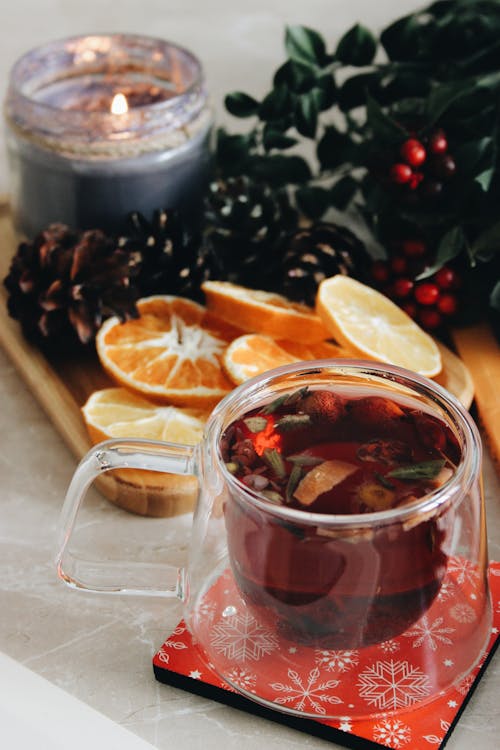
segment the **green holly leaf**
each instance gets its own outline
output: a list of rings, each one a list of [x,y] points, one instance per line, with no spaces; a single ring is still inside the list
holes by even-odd
[[[422,280],[431,276],[444,265],[462,253],[467,246],[467,239],[461,226],[456,226],[447,232],[440,241],[436,254],[435,262],[423,272],[416,277],[416,280]]]
[[[490,306],[496,311],[500,312],[500,279],[495,285],[490,295],[490,300],[489,298]]]
[[[411,14],[397,20],[388,26],[380,35],[380,41],[387,54],[389,59],[395,61],[401,61],[412,60],[419,57],[419,51],[421,57],[424,57],[424,50],[427,50],[432,40],[425,37],[426,31],[429,35],[429,28],[423,29],[418,14]]]
[[[280,154],[274,154],[267,156],[253,156],[249,162],[247,168],[249,173],[256,178],[274,187],[283,187],[289,184],[299,184],[307,182],[311,177],[311,171],[309,165],[302,157],[296,156],[287,156]]]
[[[278,120],[288,115],[293,108],[293,97],[286,84],[280,84],[272,89],[263,100],[259,106],[258,111],[258,116],[264,121],[271,121]]]
[[[246,118],[257,114],[259,106],[259,102],[249,95],[242,92],[234,92],[227,95],[224,100],[225,106],[229,113],[240,118]]]
[[[299,133],[309,138],[313,139],[316,134],[318,120],[319,108],[318,93],[313,90],[309,92],[301,95],[297,99],[295,113],[295,125]]]
[[[490,168],[485,170],[478,175],[474,178],[476,183],[478,183],[484,192],[488,192],[490,188],[495,172],[494,168]]]
[[[255,145],[255,131],[242,135],[231,135],[221,128],[217,131],[216,152],[217,162],[223,173],[228,176],[232,175],[236,175],[244,173],[246,164],[252,149]]]
[[[372,96],[378,96],[379,92],[379,73],[362,73],[352,76],[345,80],[342,86],[339,90],[338,97],[339,107],[346,112],[357,107],[364,105],[368,94]]]
[[[326,126],[322,136],[318,143],[316,152],[322,170],[334,169],[348,160],[348,150],[350,150],[352,145],[350,139],[346,134],[341,132],[334,126]]]
[[[279,131],[274,129],[272,125],[268,123],[264,129],[263,134],[263,144],[266,151],[273,149],[285,150],[294,146],[298,142],[296,138],[286,135]]]
[[[334,78],[331,74],[327,74],[316,79],[315,86],[315,92],[317,90],[318,106],[321,111],[327,110],[334,105],[337,97],[337,92]]]
[[[320,218],[328,208],[330,204],[330,195],[328,190],[315,186],[305,187],[297,189],[295,195],[298,206],[302,213],[309,218],[314,219]]]
[[[441,84],[435,87],[430,93],[427,99],[425,116],[428,127],[432,126],[447,110],[459,100],[475,93],[476,84],[474,83],[468,85],[462,80],[454,82]]]
[[[500,246],[500,221],[488,227],[476,238],[471,248],[471,255],[475,258],[488,257],[493,253],[499,252]]]
[[[360,24],[356,24],[341,38],[338,44],[335,55],[336,59],[346,65],[359,66],[363,66],[368,65],[372,62],[375,55],[377,44],[376,40],[372,33],[365,27]]]
[[[295,26],[287,26],[285,36],[285,48],[290,58],[309,66],[314,66],[323,67],[329,62],[329,58],[326,52],[325,42],[320,34],[315,30],[302,26],[297,25]]]
[[[329,192],[329,197],[330,205],[342,211],[350,204],[359,188],[359,185],[356,179],[350,175],[345,175],[333,185]]]
[[[273,84],[275,87],[283,85],[288,86],[293,92],[301,93],[308,90],[315,85],[316,79],[315,71],[311,67],[293,59],[285,62],[276,72],[273,79]]]
[[[408,132],[397,122],[384,112],[376,100],[367,95],[367,126],[371,128],[373,135],[381,141],[392,144],[401,142],[404,138],[408,137]]]

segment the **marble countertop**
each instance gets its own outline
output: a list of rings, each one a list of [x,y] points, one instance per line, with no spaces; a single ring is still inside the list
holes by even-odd
[[[191,750],[227,747],[241,750],[337,747],[335,745],[155,682],[150,659],[181,617],[180,605],[167,605],[161,600],[84,595],[67,589],[57,580],[53,564],[56,525],[64,495],[76,462],[25,386],[9,359],[0,349],[0,397],[1,411],[0,472],[2,479],[0,535],[0,652],[160,750]],[[283,58],[282,41],[285,23],[301,23],[321,30],[331,41],[359,19],[376,29],[416,6],[408,0],[350,0],[311,0],[307,3],[254,0],[251,4],[226,0],[203,3],[199,0],[154,0],[111,2],[104,0],[38,0],[17,0],[3,16],[0,32],[0,96],[4,97],[8,70],[18,56],[31,47],[54,38],[90,31],[129,31],[153,34],[177,41],[196,51],[204,62],[220,121],[226,120],[221,103],[223,93],[240,87],[258,96],[265,92],[271,74]],[[102,534],[110,528],[130,546],[154,547],[155,540],[167,539],[172,564],[185,562],[190,516],[167,520],[142,519],[126,513],[95,497],[86,506],[85,524]],[[468,750],[474,746],[487,750],[497,749],[500,723],[497,701],[500,690],[500,653],[495,656],[448,744],[449,750]],[[491,559],[500,559],[500,482],[488,456],[484,471]],[[4,153],[0,159],[0,192],[9,189]],[[0,670],[0,703],[10,690],[6,672]],[[21,750],[25,745],[11,743],[9,750]]]

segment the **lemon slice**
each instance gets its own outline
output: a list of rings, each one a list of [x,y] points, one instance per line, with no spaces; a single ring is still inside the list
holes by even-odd
[[[429,377],[438,375],[442,367],[440,351],[435,341],[426,333],[403,311],[394,303],[378,291],[351,278],[343,275],[337,275],[322,281],[319,286],[316,301],[316,310],[331,334],[340,344],[357,356],[397,365]]]

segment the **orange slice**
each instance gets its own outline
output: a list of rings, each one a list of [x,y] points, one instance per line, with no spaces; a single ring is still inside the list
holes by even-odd
[[[442,367],[440,351],[435,341],[426,333],[403,311],[383,294],[360,282],[344,275],[336,275],[321,282],[318,289],[316,304],[316,310],[331,334],[337,341],[354,355],[397,365],[414,371],[428,377],[432,377],[438,374]]]
[[[113,438],[141,438],[194,445],[201,440],[205,423],[208,415],[206,411],[156,404],[124,388],[116,387],[103,389],[92,393],[82,408],[82,414],[90,437],[93,443]]]
[[[292,338],[296,341],[308,343],[325,340],[329,335],[320,318],[307,306],[293,302],[281,295],[260,290],[253,290],[224,281],[205,281],[201,287],[205,294],[207,307],[220,317],[247,332],[263,333],[275,338]]]
[[[201,440],[208,412],[155,404],[124,388],[115,387],[97,391],[92,394],[82,408],[82,414],[90,438],[93,443],[112,438],[145,438],[194,445]],[[191,511],[196,501],[198,486],[196,477],[132,469],[111,471],[98,479],[108,498],[125,509],[143,515],[162,517],[175,515]]]
[[[121,323],[117,317],[110,318],[102,325],[96,337],[97,352],[102,366],[117,383],[158,401],[203,408],[214,405],[234,387],[222,370],[221,358],[227,345],[240,331],[209,313],[204,307],[184,298],[168,296],[154,296],[140,300],[137,304],[139,315],[137,319]]]
[[[308,345],[286,340],[277,340],[262,334],[247,334],[237,338],[227,347],[222,360],[223,366],[230,379],[236,384],[241,384],[250,378],[276,367],[297,361],[329,358],[341,356],[341,348],[327,342],[322,342]]]

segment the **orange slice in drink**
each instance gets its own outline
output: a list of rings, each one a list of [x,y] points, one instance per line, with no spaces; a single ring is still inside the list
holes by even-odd
[[[286,340],[277,340],[262,334],[247,334],[237,338],[227,347],[222,360],[224,369],[232,381],[236,384],[240,384],[253,377],[276,367],[298,361],[329,358],[342,356],[342,350],[333,344],[326,342],[320,342],[308,345]]]
[[[240,332],[232,326],[217,318],[203,307],[187,299],[169,296],[154,296],[140,300],[137,304],[139,315],[137,319],[121,323],[117,317],[110,318],[102,325],[96,337],[97,352],[102,366],[117,383],[156,401],[202,408],[212,406],[234,387],[222,370],[221,357],[229,342]]]
[[[193,445],[201,440],[208,412],[198,410],[155,404],[125,388],[117,387],[94,391],[82,408],[82,414],[91,442],[96,443],[112,438],[144,438]],[[100,477],[100,483],[109,498],[125,509],[140,514],[155,516],[170,516],[192,510],[197,496],[198,484],[194,477],[132,469],[111,471]]]
[[[216,314],[244,331],[263,333],[274,338],[293,339],[299,342],[310,343],[324,340],[330,336],[321,320],[312,309],[302,304],[296,303],[276,293],[250,289],[227,282],[219,281],[205,281],[201,287],[205,294],[207,307]]]
[[[318,289],[316,304],[316,309],[330,333],[338,343],[355,356],[372,359],[401,366],[431,378],[438,374],[442,367],[440,351],[435,341],[416,324],[403,310],[381,293],[358,281],[343,275],[336,275],[321,282]]]

